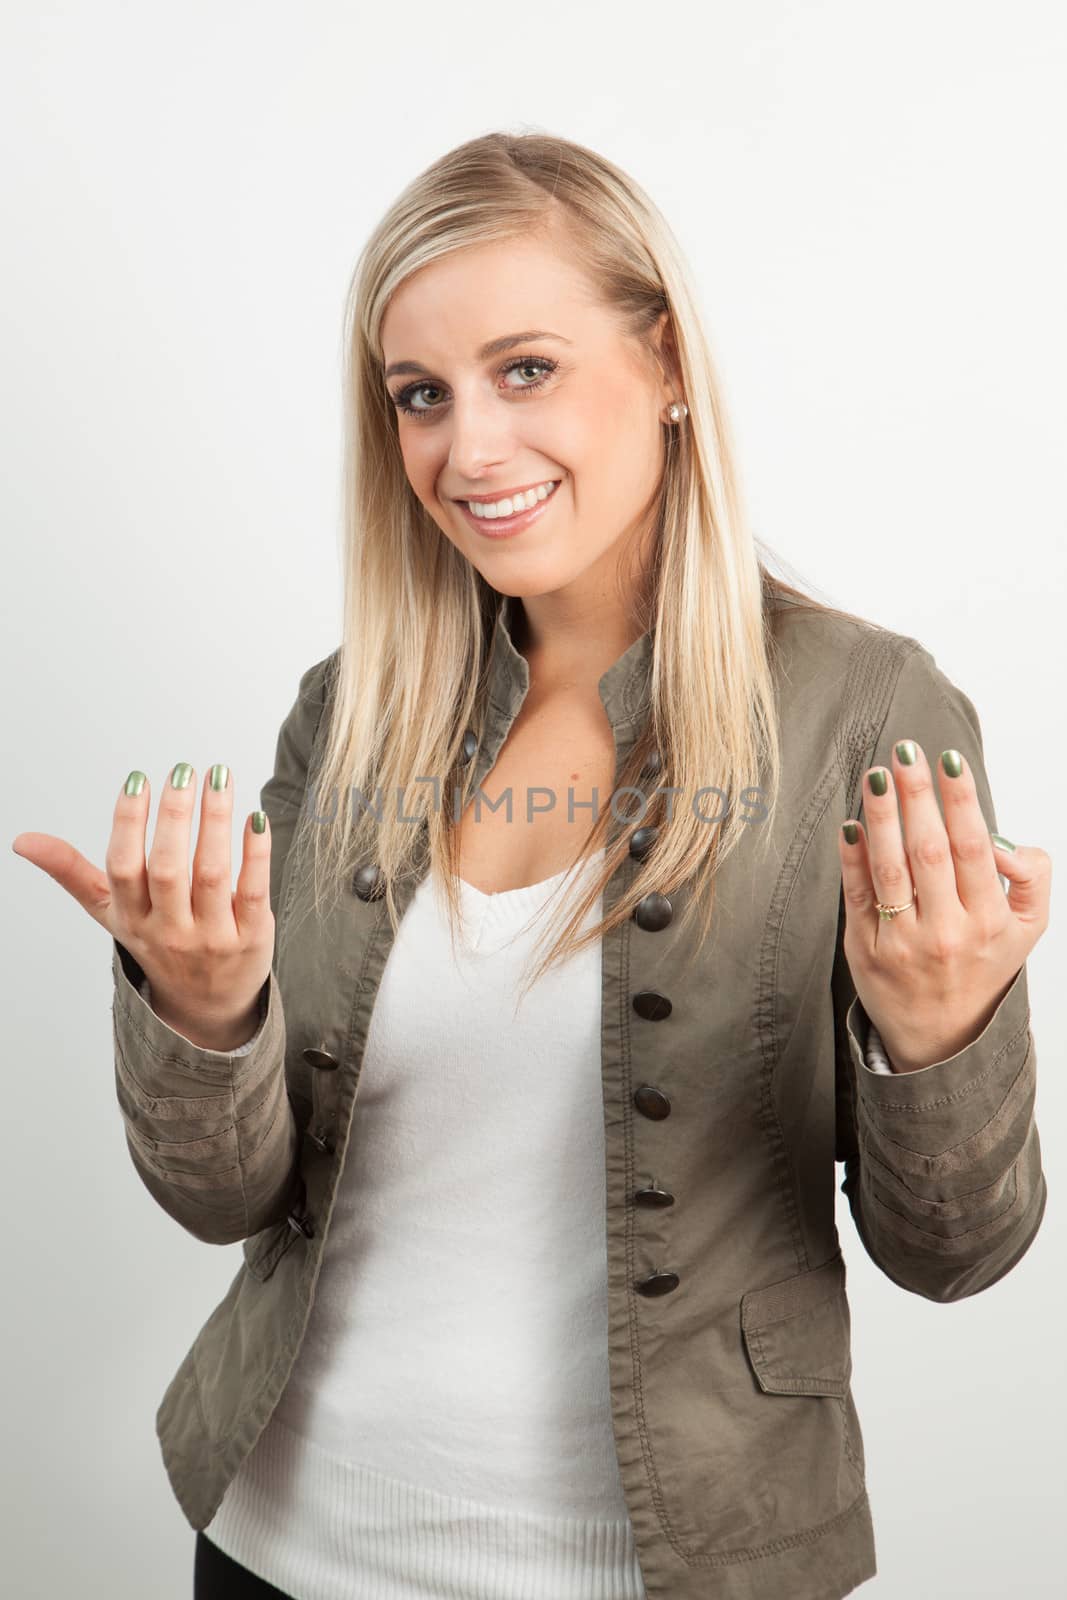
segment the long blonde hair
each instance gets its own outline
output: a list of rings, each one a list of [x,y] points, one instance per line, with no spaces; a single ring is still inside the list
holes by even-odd
[[[630,830],[603,803],[579,859],[606,850],[601,868],[584,876],[557,937],[529,981],[625,921],[648,893],[690,885],[684,920],[701,910],[701,941],[711,926],[716,868],[743,839],[769,841],[780,781],[780,748],[772,667],[774,610],[788,604],[850,617],[771,575],[760,559],[742,505],[736,457],[718,379],[683,255],[664,217],[632,178],[591,149],[548,134],[492,132],[456,147],[417,176],[391,205],[361,251],[348,293],[344,334],[343,633],[332,677],[321,759],[293,849],[313,833],[314,906],[321,915],[324,889],[349,893],[357,865],[377,864],[394,933],[398,923],[394,881],[416,868],[423,847],[445,902],[454,943],[459,915],[457,819],[467,807],[461,751],[464,732],[487,725],[486,672],[501,597],[433,522],[407,480],[385,383],[380,331],[390,297],[411,273],[464,247],[520,237],[562,221],[572,255],[628,335],[643,346],[664,310],[669,314],[688,417],[681,427],[665,427],[666,463],[654,512],[655,546],[648,581],[637,585],[632,621],[652,638],[648,717],[618,778],[648,794],[640,779],[654,750],[663,760],[655,781],[690,797],[712,780],[731,802],[725,820],[712,825],[680,803],[667,823],[664,796],[652,797],[641,823],[659,827],[655,848],[611,909],[582,935],[579,929],[628,855]],[[732,798],[758,785],[767,814],[761,826],[750,827]],[[321,796],[366,796],[369,808],[344,803],[324,822]],[[440,774],[443,804],[412,775]],[[372,796],[399,793],[404,805],[373,805]]]

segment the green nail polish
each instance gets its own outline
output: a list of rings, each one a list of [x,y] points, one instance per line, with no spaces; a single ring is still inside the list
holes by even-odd
[[[215,764],[210,768],[209,779],[210,787],[214,790],[219,791],[224,790],[227,786],[229,774],[228,766],[224,764]]]
[[[888,781],[888,774],[884,768],[872,769],[869,775],[869,783],[872,793],[878,796],[883,796],[887,793]]]
[[[176,764],[172,771],[171,778],[171,786],[177,789],[183,789],[189,786],[193,772],[193,768],[191,764],[185,762]]]
[[[915,742],[911,740],[906,740],[898,743],[895,747],[897,756],[901,763],[907,765],[915,764],[917,760],[917,748]]]
[[[842,824],[842,830],[847,843],[854,846],[858,839],[858,826],[856,822],[851,821]]]
[[[129,774],[125,784],[124,793],[129,796],[137,796],[142,793],[146,779],[146,774],[136,769]]]
[[[252,831],[258,834],[262,834],[266,829],[266,814],[261,810],[257,810],[252,813],[251,820]]]
[[[990,836],[994,843],[1004,849],[1011,851],[1016,851],[1016,845],[998,833],[991,832]]]
[[[953,749],[941,752],[941,761],[943,769],[949,777],[959,777],[962,772],[962,758],[959,752]]]

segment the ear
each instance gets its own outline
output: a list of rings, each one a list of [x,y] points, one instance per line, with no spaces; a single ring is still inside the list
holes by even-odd
[[[657,355],[663,378],[663,400],[665,404],[682,397],[682,378],[673,324],[668,311],[664,310],[660,314],[652,330],[652,346]]]

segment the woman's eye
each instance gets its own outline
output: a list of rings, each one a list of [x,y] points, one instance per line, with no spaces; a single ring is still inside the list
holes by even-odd
[[[539,369],[532,363],[526,363],[514,370],[519,373],[533,373],[535,379],[539,374]]]
[[[503,377],[512,372],[532,372],[541,374],[532,381],[508,386],[513,393],[526,394],[540,389],[559,364],[546,358],[527,357],[514,359],[503,370]],[[438,385],[425,382],[409,386],[391,398],[395,407],[406,414],[416,417],[422,417],[442,407],[434,403],[416,406],[411,403],[415,396],[427,393],[441,392]]]

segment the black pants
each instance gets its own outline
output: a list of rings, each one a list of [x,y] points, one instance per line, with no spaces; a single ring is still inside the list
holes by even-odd
[[[194,1600],[292,1600],[283,1591],[253,1574],[222,1551],[201,1530],[196,1535],[194,1566]]]

